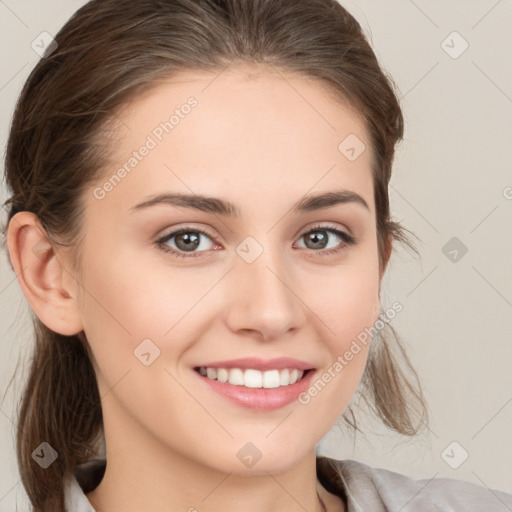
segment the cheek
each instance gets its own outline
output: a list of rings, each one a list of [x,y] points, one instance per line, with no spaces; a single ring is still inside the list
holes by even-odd
[[[331,300],[326,302],[326,311],[322,318],[328,326],[324,332],[323,340],[329,352],[329,374],[343,374],[343,390],[350,394],[358,384],[365,366],[371,340],[370,329],[374,323],[375,312],[378,307],[378,286],[372,286],[369,282],[366,286],[357,279],[353,283],[343,280],[347,286],[344,293],[337,292]]]
[[[87,290],[82,307],[90,331],[100,324],[105,336],[107,330],[113,334],[117,332],[123,337],[129,337],[134,343],[139,339],[154,337],[160,339],[174,327],[201,299],[211,285],[208,281],[193,276],[190,270],[181,271],[175,267],[167,272],[164,266],[157,272],[151,263],[132,253],[117,254],[115,259],[104,258],[100,252],[89,255],[88,266],[91,270],[84,275],[84,286]]]
[[[350,401],[359,384],[364,371],[371,342],[371,329],[379,313],[379,283],[378,260],[372,256],[377,253],[369,251],[355,255],[336,271],[330,271],[324,274],[317,272],[315,278],[315,286],[304,286],[303,291],[307,303],[315,313],[311,318],[312,325],[317,325],[317,337],[322,340],[322,348],[328,351],[325,365],[310,387],[301,403],[306,404],[315,399],[315,406],[324,409],[323,416],[328,422],[336,419]],[[321,394],[323,398],[313,398]]]
[[[333,357],[345,351],[353,339],[373,325],[379,313],[379,283],[378,260],[373,256],[376,252],[369,251],[355,253],[336,269],[331,268],[326,271],[316,271],[313,277],[302,285],[302,293],[307,303],[321,321],[315,323],[323,328],[321,339],[327,343]]]
[[[371,329],[375,316],[375,309],[378,305],[378,284],[374,284],[372,278],[367,281],[355,275],[340,277],[339,284],[343,283],[345,287],[342,292],[333,282],[330,288],[331,294],[324,302],[320,335],[323,342],[323,348],[328,350],[325,364],[312,381],[308,389],[298,397],[299,404],[316,417],[323,435],[337,421],[352,399],[360,383],[366,364],[371,343]]]
[[[89,254],[88,268],[96,270],[85,273],[83,284],[88,293],[84,294],[82,306],[85,333],[92,349],[100,394],[103,399],[104,416],[124,418],[127,413],[164,434],[168,428],[187,408],[194,407],[190,402],[190,396],[182,389],[173,376],[180,380],[182,376],[175,370],[192,341],[196,338],[194,317],[197,313],[194,307],[211,287],[210,283],[192,285],[189,274],[177,272],[167,275],[151,270],[151,266],[137,258],[120,255],[113,261],[105,259],[100,253]],[[194,410],[196,416],[200,411]]]
[[[137,351],[143,340],[153,356],[168,349],[179,350],[178,340],[172,336],[172,329],[186,313],[187,305],[195,300],[197,294],[189,287],[183,286],[179,279],[169,279],[164,276],[149,272],[146,264],[134,257],[117,253],[115,258],[107,258],[108,251],[106,245],[102,245],[103,251],[91,251],[83,256],[87,258],[87,266],[83,276],[84,293],[80,305],[83,317],[84,329],[102,376],[111,384],[135,364],[140,366],[140,362],[136,358]],[[163,345],[164,338],[169,347]]]

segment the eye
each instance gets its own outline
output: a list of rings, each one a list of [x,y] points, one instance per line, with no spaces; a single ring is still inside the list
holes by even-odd
[[[202,248],[208,251],[208,247],[204,248],[201,238],[205,237],[208,239],[212,240],[212,237],[205,231],[195,228],[184,227],[165,235],[156,241],[157,246],[165,252],[169,252],[179,257],[198,257],[202,251],[195,252],[195,249]],[[174,239],[177,239],[173,242],[174,247],[169,243]]]
[[[346,246],[353,245],[357,242],[356,238],[343,231],[333,227],[322,225],[318,225],[308,231],[301,236],[301,239],[305,239],[307,245],[306,248],[311,248],[315,251],[323,255],[333,254],[343,250]],[[330,241],[334,239],[335,243],[337,238],[342,240],[341,245],[339,241],[333,245],[335,246],[328,247]]]
[[[208,233],[200,229],[189,227],[183,227],[159,238],[155,243],[162,250],[178,257],[198,257],[204,252],[208,252],[214,241],[213,237]],[[306,242],[309,246],[305,247],[323,255],[332,254],[343,250],[346,246],[353,245],[357,242],[356,238],[343,231],[329,226],[319,225],[311,229],[302,235],[300,239],[305,238]],[[332,238],[336,242],[336,238],[343,241],[335,244],[334,248],[327,247]],[[211,242],[202,243],[202,238],[205,238]]]

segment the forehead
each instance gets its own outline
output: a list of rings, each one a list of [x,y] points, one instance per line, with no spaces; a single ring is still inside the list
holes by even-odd
[[[150,115],[157,113],[160,118],[181,105],[193,95],[201,104],[201,112],[206,113],[215,108],[223,108],[225,117],[231,112],[235,118],[257,112],[268,117],[269,121],[277,121],[279,112],[282,116],[292,113],[303,121],[310,120],[313,124],[322,123],[333,130],[337,130],[343,119],[355,129],[364,133],[364,122],[357,111],[343,95],[331,85],[310,76],[262,64],[232,64],[213,73],[199,70],[185,70],[171,76],[164,75],[157,79],[144,91],[134,96],[116,113],[116,117],[126,129],[132,118],[137,117],[137,123]]]
[[[339,100],[329,88],[317,80],[264,65],[237,65],[216,72],[188,71],[161,79],[142,94],[135,97],[116,113],[117,123],[109,166],[103,179],[134,158],[133,154],[145,146],[152,147],[143,158],[139,158],[123,182],[110,196],[118,195],[123,188],[123,196],[133,203],[142,192],[155,193],[168,189],[222,196],[238,191],[248,198],[263,191],[280,191],[297,198],[316,186],[322,189],[347,187],[365,196],[370,208],[373,200],[369,141],[362,117],[346,103]],[[347,149],[360,153],[355,160]]]

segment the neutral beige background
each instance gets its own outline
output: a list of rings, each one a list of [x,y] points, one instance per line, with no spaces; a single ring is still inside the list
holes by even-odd
[[[422,260],[398,246],[385,279],[383,310],[398,300],[405,309],[392,321],[405,343],[423,381],[432,417],[431,431],[413,440],[396,435],[374,422],[367,423],[367,437],[354,440],[335,427],[320,445],[319,452],[341,458],[353,458],[420,478],[453,477],[508,491],[512,490],[512,372],[510,368],[512,360],[512,171],[510,151],[512,119],[511,0],[447,1],[438,0],[348,0],[342,2],[363,25],[384,68],[392,75],[399,89],[406,118],[406,137],[399,149],[390,191],[393,215],[421,238]],[[0,0],[1,55],[0,98],[0,143],[4,148],[13,107],[24,81],[38,58],[30,43],[44,30],[54,35],[73,12],[85,2],[77,0]],[[5,257],[2,253],[0,279],[0,390],[4,392],[20,354],[27,359],[31,343],[28,309]],[[12,391],[2,406],[0,417],[0,511],[28,510],[16,468],[12,436],[14,424]],[[443,247],[455,236],[468,248],[467,253],[454,262],[444,255]],[[459,461],[464,449],[470,456],[455,470],[447,464]],[[446,457],[445,449],[454,441],[458,443]],[[456,59],[465,42],[470,46]],[[7,197],[3,183],[0,198]]]

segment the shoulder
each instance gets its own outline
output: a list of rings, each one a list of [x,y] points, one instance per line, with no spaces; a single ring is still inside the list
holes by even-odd
[[[461,480],[450,478],[435,478],[415,479],[403,474],[382,468],[373,467],[354,460],[338,460],[325,457],[318,457],[318,462],[331,487],[330,491],[341,490],[345,494],[350,510],[359,511],[373,510],[373,512],[395,510],[422,512],[483,512],[512,512],[512,494]]]

